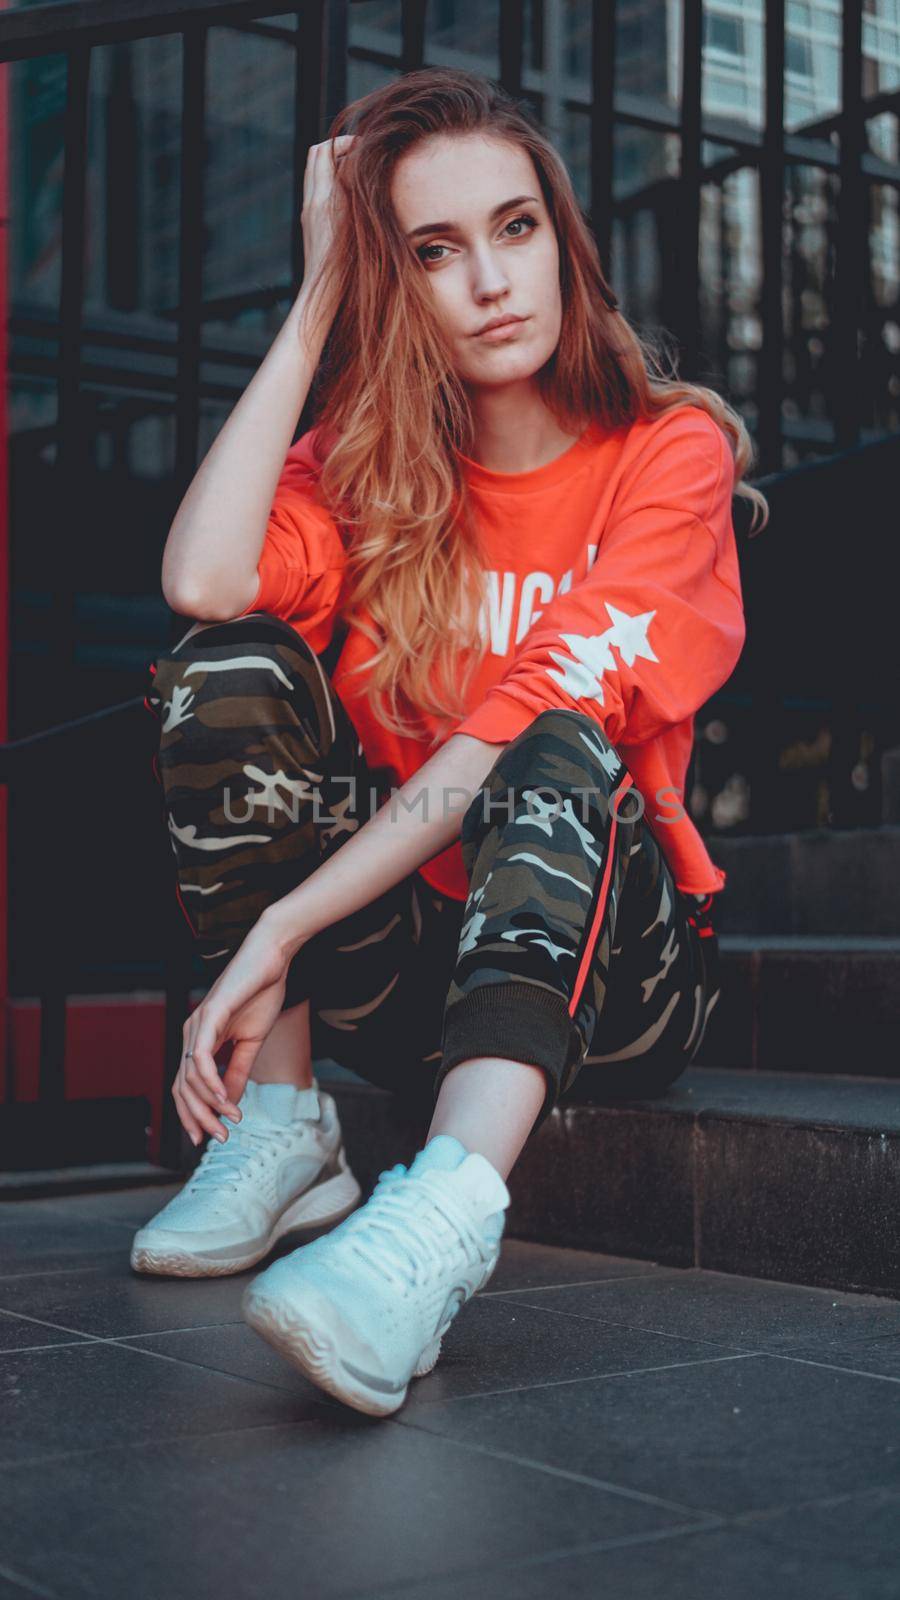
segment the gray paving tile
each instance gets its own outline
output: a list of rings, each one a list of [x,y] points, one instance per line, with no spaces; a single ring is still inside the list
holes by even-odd
[[[832,1498],[788,1509],[752,1524],[752,1531],[771,1549],[797,1551],[806,1563],[818,1566],[827,1561],[846,1575],[844,1593],[856,1600],[869,1600],[869,1596],[900,1592],[900,1494],[887,1490],[875,1490],[868,1493]],[[881,1586],[889,1579],[892,1589]]]
[[[484,1293],[490,1294],[583,1282],[590,1282],[649,1274],[659,1270],[654,1264],[627,1257],[607,1255],[586,1250],[559,1248],[506,1237],[502,1243],[501,1258]]]
[[[833,1343],[809,1343],[789,1348],[791,1358],[835,1365],[846,1369],[889,1379],[900,1383],[900,1333],[882,1335],[875,1334],[855,1340],[838,1340]]]
[[[129,1263],[130,1244],[126,1236],[119,1254],[82,1270],[76,1264],[68,1271],[0,1278],[0,1308],[21,1313],[70,1329],[101,1337],[156,1332],[174,1328],[240,1321],[240,1297],[257,1268],[238,1275],[209,1279],[185,1279],[133,1273]]]
[[[699,1510],[724,1514],[778,1507],[831,1494],[900,1487],[900,1388],[877,1380],[761,1354],[718,1359],[661,1370],[424,1405],[400,1416],[401,1425],[422,1428],[484,1448],[498,1450],[636,1490],[672,1497]]]
[[[310,1384],[289,1395],[278,1389],[114,1343],[88,1341],[59,1348],[22,1352],[0,1362],[4,1420],[0,1444],[0,1465],[33,1462],[67,1452],[90,1452],[106,1447],[222,1431],[303,1422],[322,1410],[318,1391]]]
[[[0,1475],[0,1539],[10,1562],[66,1600],[127,1596],[132,1600],[194,1600],[209,1593],[221,1600],[256,1600],[260,1594],[346,1597],[471,1566],[473,1555],[493,1565],[593,1538],[629,1538],[684,1524],[680,1511],[466,1450],[420,1431],[344,1413],[325,1412],[307,1423],[145,1443],[141,1448],[96,1451],[90,1458],[25,1465]]]
[[[595,1318],[619,1324],[756,1349],[785,1350],[879,1335],[900,1338],[900,1303],[879,1296],[855,1294],[689,1269],[660,1269],[648,1276],[583,1286],[565,1286],[535,1295],[524,1289],[514,1297],[548,1310]]]
[[[105,1258],[111,1261],[129,1251],[132,1232],[163,1205],[180,1185],[159,1188],[151,1185],[140,1189],[27,1201],[11,1201],[0,1204],[0,1278],[60,1270],[70,1263],[79,1271]]]
[[[69,1217],[64,1214],[36,1214],[28,1209],[28,1203],[0,1205],[0,1278],[27,1272],[56,1270],[74,1259],[80,1266],[92,1258],[120,1250],[128,1235],[122,1223],[111,1225],[85,1217]]]
[[[772,1525],[712,1527],[563,1557],[552,1555],[502,1569],[478,1567],[467,1573],[370,1595],[373,1600],[421,1600],[557,1600],[595,1600],[602,1595],[618,1595],[633,1600],[731,1600],[861,1600],[896,1600],[900,1567],[900,1498],[861,1496],[854,1500],[795,1509]]]
[[[174,1360],[195,1364],[213,1371],[230,1375],[306,1397],[313,1396],[326,1405],[340,1405],[307,1381],[305,1377],[253,1330],[242,1322],[202,1328],[190,1328],[128,1338],[121,1341],[130,1348],[166,1356]]]
[[[420,1407],[440,1400],[544,1384],[560,1384],[615,1372],[636,1371],[696,1360],[705,1361],[727,1350],[703,1342],[607,1325],[592,1319],[561,1316],[521,1302],[516,1296],[477,1296],[461,1310],[444,1341],[441,1357],[432,1374],[413,1386],[403,1414],[413,1413]]]
[[[506,1298],[479,1295],[462,1310],[445,1340],[441,1358],[433,1373],[412,1385],[404,1412],[412,1412],[421,1404],[537,1384],[558,1383],[620,1371],[632,1371],[678,1362],[709,1359],[709,1346],[700,1342],[642,1333],[579,1319],[546,1315],[540,1310]],[[243,1323],[128,1338],[129,1347],[149,1350],[294,1392],[309,1392],[302,1375]]]
[[[34,1584],[23,1578],[17,1582],[13,1573],[0,1568],[0,1600],[30,1600],[55,1600],[54,1592],[42,1585]]]
[[[53,1327],[31,1319],[0,1312],[0,1358],[27,1348],[51,1346],[76,1342],[85,1342],[85,1336]],[[2,1384],[2,1360],[0,1360],[0,1384]]]

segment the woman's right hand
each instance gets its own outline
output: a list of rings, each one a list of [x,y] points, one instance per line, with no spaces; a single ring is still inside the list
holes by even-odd
[[[324,308],[329,324],[336,309],[336,292],[333,280],[333,247],[341,200],[341,193],[335,177],[335,165],[348,151],[357,135],[341,135],[310,147],[305,168],[301,224],[304,250],[304,288],[315,292],[318,304]]]
[[[181,1122],[196,1145],[204,1134],[211,1134],[223,1143],[227,1138],[219,1113],[240,1121],[239,1103],[257,1055],[281,1013],[285,996],[287,971],[298,944],[287,947],[272,923],[271,912],[264,911],[227,965],[183,1025],[184,1053],[171,1090]],[[223,1081],[215,1060],[215,1052],[230,1039],[235,1043]]]

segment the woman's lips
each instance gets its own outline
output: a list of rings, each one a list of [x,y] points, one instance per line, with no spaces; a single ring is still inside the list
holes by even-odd
[[[506,337],[515,333],[523,327],[527,319],[521,318],[495,327],[475,335],[479,340],[489,342],[500,342]]]

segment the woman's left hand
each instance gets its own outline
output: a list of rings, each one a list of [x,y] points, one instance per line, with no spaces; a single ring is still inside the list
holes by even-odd
[[[227,1138],[219,1116],[212,1106],[239,1102],[259,1051],[281,1013],[285,995],[287,971],[298,946],[288,951],[264,914],[246,936],[236,953],[184,1024],[184,1053],[172,1090],[182,1123],[196,1145],[204,1132]],[[235,1044],[223,1079],[214,1059],[217,1050],[230,1039]]]

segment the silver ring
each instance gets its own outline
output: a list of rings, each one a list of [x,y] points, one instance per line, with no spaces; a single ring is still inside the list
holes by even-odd
[[[186,1060],[188,1058],[193,1059],[193,1054],[192,1050],[187,1050],[184,1052]]]

